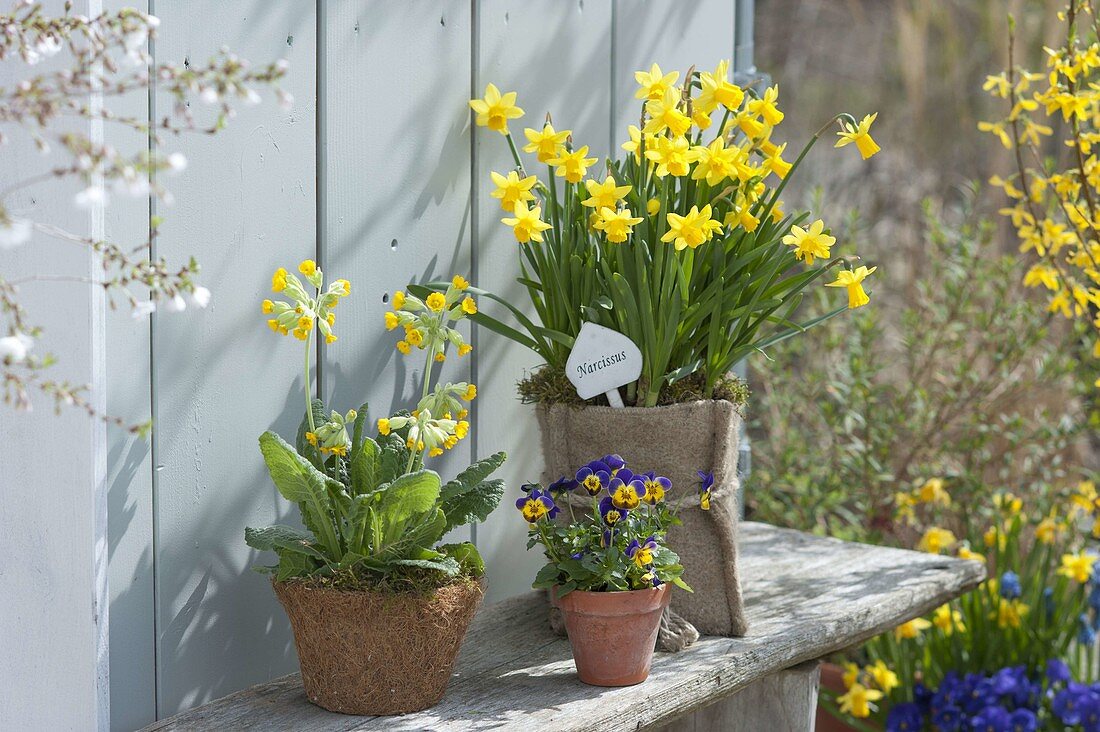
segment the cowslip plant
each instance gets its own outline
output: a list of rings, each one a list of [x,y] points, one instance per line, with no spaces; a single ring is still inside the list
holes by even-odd
[[[531,319],[512,303],[486,293],[510,312],[520,330],[484,313],[475,317],[479,323],[537,352],[551,369],[562,370],[577,333],[587,320],[612,328],[631,338],[643,352],[640,380],[626,386],[626,403],[654,407],[670,384],[693,375],[709,399],[737,361],[868,302],[863,282],[876,270],[830,254],[835,241],[828,228],[808,212],[785,213],[779,197],[806,154],[833,123],[839,124],[837,147],[853,144],[866,160],[879,150],[869,133],[874,114],[858,122],[846,113],[835,117],[815,134],[792,163],[783,157],[788,145],[772,138],[784,115],[778,106],[778,86],[759,93],[730,83],[728,61],[711,72],[689,70],[680,86],[678,72],[665,73],[657,66],[637,72],[640,125],[631,125],[623,159],[600,161],[584,146],[574,147],[570,130],[556,130],[548,118],[542,129],[525,128],[525,150],[546,166],[542,180],[523,162],[507,123],[522,116],[514,91],[503,94],[490,83],[483,98],[470,101],[477,124],[504,135],[516,167],[509,172],[491,174],[507,225],[519,243],[519,282],[526,289],[537,317]],[[832,270],[837,270],[832,286],[847,290],[848,303],[821,316],[802,320],[797,312],[804,290]]]
[[[398,290],[393,298],[395,311],[386,314],[386,328],[405,327],[397,349],[408,355],[414,347],[426,354],[421,398],[413,410],[378,419],[376,436],[365,435],[367,404],[343,414],[334,411],[327,416],[321,400],[310,400],[310,367],[317,333],[328,344],[337,341],[335,308],[352,291],[350,282],[340,278],[325,288],[323,273],[312,260],[304,260],[298,268],[304,280],[280,267],[273,277],[272,290],[286,300],[264,300],[261,307],[273,332],[303,341],[307,409],[293,446],[270,430],[259,437],[260,448],[273,481],[282,496],[298,505],[306,531],[280,525],[245,531],[248,546],[278,554],[279,564],[263,569],[273,572],[277,580],[312,578],[350,588],[369,586],[439,585],[459,575],[478,577],[485,567],[473,543],[439,544],[452,528],[485,519],[503,497],[504,481],[489,477],[506,459],[502,451],[478,461],[446,483],[424,463],[452,448],[469,433],[464,404],[477,396],[473,383],[433,384],[435,365],[445,360],[449,344],[465,355],[470,349],[452,325],[477,309],[474,300],[466,294],[469,284],[457,275],[446,293],[421,301]]]
[[[683,569],[676,554],[664,544],[667,528],[678,522],[666,499],[672,485],[670,480],[651,472],[634,474],[619,455],[608,455],[583,465],[572,477],[563,477],[546,488],[533,484],[523,485],[524,495],[517,499],[516,506],[529,527],[528,551],[537,544],[542,544],[547,561],[532,583],[535,588],[558,587],[559,597],[574,591],[623,591],[653,588],[669,582],[689,591],[690,587],[681,578]],[[591,507],[578,515],[569,495],[579,494],[591,499]],[[571,519],[569,523],[554,521],[562,509],[560,503],[565,505]]]

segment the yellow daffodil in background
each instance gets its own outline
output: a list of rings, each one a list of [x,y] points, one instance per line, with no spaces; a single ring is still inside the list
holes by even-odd
[[[949,494],[944,488],[944,481],[939,478],[930,478],[921,485],[917,490],[917,496],[920,502],[927,504],[935,504],[945,506],[951,506],[951,499]]]
[[[957,632],[965,632],[966,628],[961,611],[954,609],[949,604],[944,604],[935,610],[932,621],[933,625],[941,631],[946,636],[950,636]]]
[[[984,555],[974,552],[969,547],[963,546],[959,548],[957,555],[960,559],[964,559],[968,560],[977,561],[984,563],[986,559]]]
[[[800,260],[805,260],[808,265],[813,265],[815,257],[823,259],[830,258],[830,249],[836,241],[835,237],[824,233],[824,222],[820,219],[813,222],[808,229],[804,229],[799,226],[792,226],[789,234],[783,237],[783,243],[795,248],[795,256]]]
[[[937,527],[930,527],[925,532],[919,542],[917,547],[919,550],[935,554],[939,554],[948,549],[956,543],[957,539],[953,533],[949,530]]]
[[[747,104],[747,110],[750,114],[761,117],[768,126],[774,127],[782,122],[785,115],[779,109],[777,104],[779,92],[778,85],[773,85],[767,89],[761,97],[750,100]]]
[[[898,687],[900,682],[896,673],[889,669],[883,660],[879,659],[873,664],[866,667],[865,671],[873,682],[874,686],[880,690],[885,694],[889,694],[892,690]]]
[[[661,241],[666,242],[673,242],[674,246],[677,251],[687,248],[696,248],[712,237],[714,233],[720,230],[722,224],[711,218],[711,208],[709,204],[701,210],[693,206],[687,215],[667,214],[668,231],[662,236]]]
[[[571,130],[556,131],[548,121],[540,132],[529,127],[524,130],[524,134],[528,142],[523,148],[525,152],[535,153],[538,161],[544,163],[548,163],[553,159],[559,156],[564,149],[566,140],[571,134]]]
[[[548,162],[555,167],[557,176],[564,177],[568,183],[579,183],[584,177],[589,167],[596,162],[597,158],[586,157],[589,151],[589,146],[584,146],[575,151],[564,151],[557,157],[552,159]]]
[[[898,626],[894,631],[895,638],[899,640],[910,639],[915,639],[919,637],[921,633],[933,626],[929,621],[923,618],[916,618]]]
[[[658,177],[664,177],[670,175],[677,177],[686,176],[690,171],[690,165],[697,159],[699,154],[697,149],[693,148],[685,137],[676,137],[672,138],[661,136],[656,139],[654,148],[646,150],[645,157],[656,164],[655,173]]]
[[[614,243],[624,243],[632,232],[632,227],[643,221],[641,217],[633,217],[628,207],[618,211],[608,207],[603,207],[599,213],[599,219],[594,227],[605,233],[608,241]]]
[[[901,523],[914,523],[916,519],[915,507],[918,501],[908,492],[903,491],[895,493],[894,504],[895,502],[895,520]]]
[[[849,689],[858,681],[860,674],[860,668],[856,663],[848,662],[843,665],[844,671],[842,677],[842,681],[845,689]]]
[[[999,596],[995,598],[996,608],[989,618],[996,621],[999,628],[1019,628],[1024,617],[1029,611],[1029,606],[1016,599],[1010,600]]]
[[[543,238],[541,232],[553,227],[541,220],[541,206],[536,206],[529,210],[525,202],[517,202],[513,210],[514,216],[502,218],[501,221],[512,228],[516,239],[520,243],[526,243],[531,241],[542,242]]]
[[[700,74],[701,90],[697,101],[708,113],[720,105],[731,111],[739,108],[746,95],[742,88],[728,81],[729,61],[724,60],[719,62],[713,73],[704,72]]]
[[[674,71],[667,74],[663,73],[660,67],[655,62],[648,71],[635,71],[635,78],[640,87],[634,96],[638,99],[661,99],[667,91],[673,88],[679,77],[679,72]]]
[[[880,700],[884,695],[882,691],[865,687],[861,684],[855,682],[845,694],[837,698],[841,712],[850,714],[858,718],[867,718],[875,707],[873,702]]]
[[[614,177],[608,175],[606,179],[601,183],[594,180],[583,181],[590,197],[582,201],[582,205],[593,208],[598,212],[604,208],[615,208],[631,189],[629,185],[618,185]]]
[[[484,98],[472,100],[468,103],[474,111],[476,124],[506,135],[508,131],[508,120],[523,117],[524,111],[516,105],[517,92],[509,92],[502,95],[499,90],[494,84],[490,83],[486,88]]]
[[[870,127],[877,117],[877,112],[866,116],[854,127],[850,126],[846,129],[837,133],[839,138],[835,145],[838,149],[854,142],[863,160],[867,160],[881,150],[870,135]]]
[[[853,270],[839,270],[836,281],[825,284],[829,287],[843,287],[847,288],[850,309],[861,307],[870,301],[862,285],[863,281],[870,275],[876,271],[878,267],[873,267],[869,269],[865,266],[861,266]]]
[[[509,171],[506,176],[495,172],[490,173],[491,179],[497,187],[489,193],[491,197],[499,199],[501,207],[504,211],[513,212],[516,202],[526,202],[535,200],[535,196],[531,192],[531,188],[537,183],[537,179],[534,175],[521,179],[516,171]]]
[[[1078,583],[1083,584],[1091,578],[1093,565],[1097,560],[1097,556],[1081,552],[1076,554],[1066,554],[1061,557],[1061,564],[1057,571],[1059,575],[1067,577]]]

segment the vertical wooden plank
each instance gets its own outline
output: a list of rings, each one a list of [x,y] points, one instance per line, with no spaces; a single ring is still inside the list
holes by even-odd
[[[153,519],[151,442],[113,426],[108,431],[107,460],[107,495],[110,616],[110,721],[112,730],[133,730],[155,720],[155,646],[153,584]],[[106,338],[107,410],[132,424],[151,418],[150,321],[146,318],[134,321],[125,302],[120,302],[119,309],[106,312]],[[115,196],[106,211],[105,236],[130,250],[148,239],[149,199]],[[106,141],[127,156],[136,155],[149,146],[148,138],[128,128],[111,125],[104,130]],[[116,114],[140,119],[149,117],[149,91],[141,90],[110,102],[109,108]],[[107,0],[104,9],[112,12],[130,6],[148,13],[148,2],[133,3],[126,0]]]
[[[0,520],[5,549],[0,566],[0,655],[5,661],[4,688],[0,695],[0,720],[13,729],[106,729],[108,724],[106,562],[106,428],[80,410],[68,409],[55,417],[51,401],[32,390],[33,413],[17,413],[5,404],[0,409],[0,463],[3,467],[0,488],[7,499]],[[30,281],[22,285],[20,298],[33,322],[45,330],[33,349],[38,354],[56,353],[61,359],[46,378],[90,385],[89,400],[101,412],[104,407],[104,301],[102,292],[81,283]],[[102,236],[104,219],[103,206],[82,211],[74,206],[73,196],[83,187],[72,181],[51,181],[14,192],[4,201],[12,215],[54,225],[78,236]],[[3,254],[3,273],[9,281],[40,275],[95,279],[100,272],[90,252],[36,232],[28,244]],[[0,152],[0,188],[46,172],[64,160],[64,153],[42,156],[21,129],[6,129],[10,141]],[[32,68],[14,59],[0,65],[0,86],[10,87],[22,79],[56,70],[72,60],[63,56]],[[51,126],[54,135],[69,129],[102,143],[102,126],[79,119]],[[93,14],[99,10],[95,0],[74,3],[73,13]],[[46,14],[61,14],[63,2],[44,2]]]
[[[327,405],[343,411],[369,401],[371,421],[416,404],[423,372],[422,351],[404,357],[395,350],[396,334],[384,330],[383,313],[390,308],[389,294],[414,280],[449,279],[455,272],[471,278],[470,223],[470,143],[466,126],[471,34],[469,0],[421,1],[397,4],[360,0],[325,5],[321,104],[322,164],[322,210],[321,263],[329,274],[351,280],[353,294],[339,307],[335,329],[340,341],[323,348],[322,392]],[[472,440],[427,465],[447,480],[466,466],[471,456]],[[455,382],[469,380],[471,357],[459,358],[452,348],[440,379]],[[455,540],[469,539],[469,529],[461,529]],[[485,402],[479,399],[472,408],[475,415]]]
[[[687,69],[694,65],[701,70],[712,70],[720,60],[732,60],[734,55],[735,8],[732,0],[698,0],[688,3],[671,3],[658,0],[615,0],[615,33],[614,130],[617,141],[624,139],[628,124],[638,124],[642,103],[634,98],[636,87],[634,71],[647,69],[655,62],[666,72],[679,70],[681,83]]]
[[[166,217],[157,252],[175,260],[194,254],[203,266],[202,281],[214,293],[211,305],[203,312],[179,315],[156,313],[153,329],[157,425],[155,442],[158,710],[162,717],[294,669],[296,661],[287,621],[266,579],[249,570],[259,559],[243,542],[244,526],[294,521],[294,511],[277,493],[267,475],[255,440],[266,428],[292,435],[304,410],[300,342],[276,337],[265,326],[258,307],[269,291],[272,270],[315,255],[315,3],[234,2],[159,0],[154,9],[163,21],[155,52],[158,62],[201,63],[225,45],[259,65],[285,56],[291,65],[283,85],[296,99],[292,111],[278,108],[269,92],[258,107],[236,103],[238,114],[217,138],[181,137],[175,146],[189,157],[189,168],[172,182],[176,205],[158,211]],[[155,101],[161,114],[170,101],[161,93]]]
[[[574,145],[589,145],[594,155],[606,155],[609,136],[612,4],[578,0],[485,0],[478,4],[477,70],[473,96],[481,96],[487,83],[493,82],[503,91],[515,91],[526,116],[510,125],[521,146],[524,126],[540,128],[546,113],[551,111],[556,129],[573,129]],[[538,551],[524,552],[526,528],[510,505],[521,483],[540,480],[542,467],[533,407],[518,403],[515,384],[541,363],[535,354],[484,329],[479,329],[477,366],[481,403],[477,418],[480,451],[505,449],[510,456],[503,472],[510,490],[501,508],[477,529],[477,542],[487,562],[490,600],[528,590],[541,560]],[[510,230],[499,222],[503,214],[497,200],[490,197],[490,171],[506,172],[515,165],[500,134],[479,127],[476,133],[474,184],[477,228],[476,277],[479,285],[502,294],[530,312],[525,291],[514,281],[519,272],[517,244]],[[533,170],[546,167],[533,162]]]

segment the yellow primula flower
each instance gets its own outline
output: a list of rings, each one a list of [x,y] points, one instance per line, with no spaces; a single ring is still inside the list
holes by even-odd
[[[467,390],[463,393],[462,398],[467,401],[471,401],[476,398],[477,392],[475,384],[468,384]]]
[[[661,242],[673,242],[675,249],[679,251],[689,247],[693,249],[712,238],[714,233],[721,230],[721,224],[715,220],[711,218],[711,207],[708,203],[701,211],[697,206],[693,206],[687,214],[683,216],[671,213],[666,216],[669,229],[661,238]]]
[[[917,546],[918,549],[929,553],[938,554],[954,545],[957,540],[954,534],[949,530],[936,527],[930,527],[924,533]]]
[[[1061,566],[1057,569],[1057,574],[1064,576],[1082,584],[1086,582],[1091,578],[1093,565],[1097,560],[1097,556],[1081,552],[1076,554],[1066,554],[1061,557]]]
[[[550,160],[549,163],[556,168],[555,176],[564,177],[568,183],[579,183],[586,173],[588,168],[598,160],[594,157],[590,158],[586,157],[590,148],[586,145],[575,151],[571,152],[563,150],[559,156]]]
[[[936,627],[946,636],[950,637],[957,631],[961,633],[967,631],[961,611],[952,609],[949,604],[944,604],[934,611],[932,623]]]
[[[630,185],[618,186],[614,177],[609,174],[602,183],[590,179],[583,182],[590,196],[581,202],[583,206],[594,208],[597,212],[604,208],[615,208],[631,189]]]
[[[456,290],[463,291],[469,288],[470,284],[465,278],[460,275],[454,275],[452,281],[452,285]]]
[[[516,203],[520,201],[530,201],[535,200],[535,196],[531,193],[531,189],[537,182],[537,177],[531,176],[521,179],[516,171],[509,171],[506,176],[495,172],[490,173],[491,178],[496,186],[494,190],[490,191],[490,196],[499,199],[502,209],[509,212],[513,211]]]
[[[951,497],[944,488],[944,481],[939,478],[931,478],[923,483],[917,490],[917,497],[922,503],[931,504],[936,504],[944,506],[951,506]]]
[[[542,232],[553,227],[541,220],[541,206],[536,206],[529,210],[525,202],[517,202],[513,211],[515,216],[502,218],[502,223],[512,227],[516,240],[520,243],[526,243],[530,241],[543,242]]]
[[[614,243],[624,243],[632,232],[632,227],[644,220],[641,218],[633,217],[629,208],[625,208],[620,211],[616,211],[609,207],[605,207],[600,210],[599,220],[595,224],[596,229],[604,232],[608,241]]]
[[[308,277],[310,277],[317,271],[316,263],[312,260],[306,260],[302,261],[299,265],[299,272]]]
[[[841,712],[850,714],[857,718],[867,718],[875,707],[873,702],[880,700],[884,695],[882,691],[875,689],[869,689],[858,683],[854,683],[845,694],[837,698]]]
[[[446,298],[442,293],[434,292],[427,296],[425,303],[430,310],[434,312],[442,312],[446,306]]]
[[[487,85],[484,98],[471,100],[469,104],[475,113],[475,120],[477,125],[486,127],[505,135],[509,134],[507,124],[509,119],[515,119],[523,116],[524,111],[515,104],[517,96],[515,92],[509,92],[503,95],[495,85],[491,83]]]
[[[396,342],[395,346],[398,351],[407,356],[410,352],[410,344],[403,340]]]
[[[914,639],[920,636],[921,632],[933,626],[929,621],[923,618],[916,618],[902,624],[895,628],[894,632],[896,640],[909,639]]]
[[[666,91],[673,87],[678,79],[679,73],[674,71],[664,75],[658,64],[654,63],[648,72],[644,71],[635,71],[635,78],[640,87],[635,94],[636,99],[660,99]]]
[[[461,301],[461,310],[468,315],[476,314],[478,311],[475,300],[471,297],[467,296]]]
[[[748,112],[753,115],[761,117],[767,125],[774,127],[783,121],[784,115],[778,108],[777,104],[779,91],[777,84],[766,89],[762,97],[751,99],[746,106]]]
[[[873,267],[869,269],[865,266],[861,266],[854,270],[842,270],[838,272],[837,280],[831,283],[826,283],[826,287],[843,287],[847,288],[850,309],[861,307],[870,301],[862,285],[863,280],[876,271],[878,267]]]
[[[274,302],[268,299],[264,299],[262,303],[262,314],[272,314],[274,307]]]
[[[546,163],[559,155],[567,139],[571,134],[571,130],[556,131],[548,121],[540,132],[530,128],[525,128],[524,134],[528,142],[523,148],[525,152],[535,153],[539,162]]]
[[[863,118],[856,126],[837,133],[839,138],[833,147],[840,148],[854,142],[863,160],[868,159],[881,150],[872,138],[869,132],[871,125],[877,117],[877,112]]]
[[[687,175],[690,170],[690,165],[699,157],[698,148],[693,148],[685,137],[668,138],[664,136],[656,138],[654,149],[647,149],[645,155],[647,159],[657,164],[655,173],[659,177],[664,177],[670,174],[675,177],[681,177]]]
[[[405,340],[408,344],[415,347],[419,347],[423,344],[424,338],[422,331],[418,329],[410,327],[406,328]]]
[[[473,347],[469,344],[464,343],[458,347],[458,354],[460,357],[466,355],[472,351]]]
[[[286,288],[287,278],[287,270],[281,267],[275,271],[272,280],[272,290],[275,292],[281,292]]]
[[[815,257],[825,259],[830,256],[830,249],[836,242],[836,238],[824,233],[824,223],[821,219],[814,221],[807,230],[796,225],[792,226],[789,234],[785,235],[782,240],[784,244],[795,247],[795,257],[800,260],[805,260],[808,265],[813,265]]]

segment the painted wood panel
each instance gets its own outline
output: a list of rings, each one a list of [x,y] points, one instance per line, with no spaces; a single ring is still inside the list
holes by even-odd
[[[408,283],[449,278],[456,272],[470,278],[470,149],[466,105],[470,71],[470,0],[428,1],[381,5],[375,0],[324,4],[322,11],[323,41],[321,51],[321,264],[330,277],[345,277],[352,282],[352,294],[339,306],[335,330],[340,340],[323,348],[322,393],[327,404],[341,412],[369,401],[371,422],[418,401],[424,370],[423,351],[404,356],[395,350],[396,335],[383,329],[383,313],[391,308],[390,295]],[[468,464],[474,444],[473,439],[427,465],[448,479]],[[452,348],[440,379],[454,382],[470,380],[472,357],[459,358]],[[460,529],[453,540],[469,539],[469,529]]]
[[[3,683],[0,692],[0,720],[15,729],[106,729],[108,715],[106,635],[107,631],[106,567],[107,563],[105,473],[106,427],[74,409],[55,416],[51,401],[32,391],[33,413],[15,413],[5,404],[0,409],[0,491],[5,503],[0,515],[0,597],[0,658],[4,659]],[[46,331],[33,348],[40,355],[54,353],[63,356],[48,378],[90,385],[89,401],[101,412],[104,406],[103,294],[79,282],[27,281],[21,287],[21,299],[31,318]],[[77,183],[52,181],[13,192],[5,202],[13,215],[54,225],[79,236],[102,236],[104,216],[102,206],[83,211],[72,205]],[[36,232],[31,241],[16,250],[0,252],[0,266],[9,282],[42,275],[93,279],[99,273],[90,254],[79,246]],[[0,188],[46,172],[66,159],[63,152],[41,155],[21,128],[5,125],[9,142],[0,151]],[[0,62],[0,86],[6,87],[28,76],[52,73],[64,63],[61,58],[30,68],[17,61]],[[102,142],[100,126],[77,120],[68,129]],[[89,13],[94,3],[74,2],[74,13]],[[62,1],[45,2],[47,12],[61,13]]]
[[[551,112],[556,129],[573,129],[574,145],[589,145],[594,155],[606,155],[609,140],[612,3],[577,0],[485,0],[478,4],[477,68],[473,96],[482,96],[486,83],[493,82],[503,91],[515,91],[526,116],[510,125],[522,146],[524,126],[540,128],[547,112]],[[481,400],[477,417],[479,451],[503,449],[510,455],[503,472],[510,490],[500,509],[476,529],[478,545],[487,561],[490,599],[498,599],[527,590],[542,560],[537,551],[524,552],[526,527],[510,506],[522,483],[541,480],[542,465],[533,407],[518,403],[515,384],[541,363],[535,354],[482,328],[477,336],[477,376]],[[531,312],[525,291],[517,283],[519,250],[511,231],[499,222],[503,214],[497,200],[490,197],[490,171],[507,172],[514,164],[501,135],[480,127],[475,137],[476,279],[480,286],[502,294]]]
[[[202,62],[224,45],[259,64],[285,56],[291,64],[284,86],[297,100],[292,110],[281,110],[270,96],[258,106],[237,105],[238,115],[217,138],[183,137],[173,146],[187,155],[190,167],[171,182],[176,205],[157,211],[166,217],[157,252],[175,260],[194,254],[203,266],[202,282],[214,293],[211,305],[201,313],[155,315],[153,335],[157,429],[154,433],[156,512],[157,661],[159,714],[166,715],[295,668],[296,660],[287,622],[265,578],[249,570],[260,558],[243,543],[244,526],[294,521],[295,510],[279,497],[263,466],[255,439],[267,428],[292,435],[304,410],[301,343],[273,335],[265,326],[258,307],[269,291],[272,270],[315,256],[315,118],[316,32],[314,3],[255,0],[236,2],[158,0],[155,8],[163,27],[156,49],[157,61]],[[158,94],[157,107],[170,103]]]

